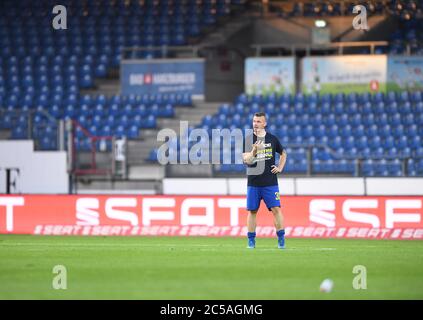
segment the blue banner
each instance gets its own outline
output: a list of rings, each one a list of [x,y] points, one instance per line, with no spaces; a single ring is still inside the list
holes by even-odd
[[[145,94],[162,94],[169,93],[190,94],[194,98],[204,98],[204,59],[153,59],[149,60],[124,60],[121,64],[121,94],[134,94],[138,95]]]

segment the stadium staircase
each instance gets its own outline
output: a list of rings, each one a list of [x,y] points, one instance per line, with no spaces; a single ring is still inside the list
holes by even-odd
[[[222,103],[210,103],[193,100],[193,107],[175,107],[175,117],[170,119],[164,118],[157,119],[157,128],[153,129],[143,129],[139,139],[132,139],[128,140],[127,156],[128,174],[128,179],[122,180],[111,180],[107,177],[91,176],[82,177],[78,178],[76,188],[79,193],[94,193],[100,191],[103,193],[109,190],[124,190],[132,190],[130,191],[141,194],[160,193],[162,188],[161,181],[165,176],[212,176],[212,167],[208,165],[200,166],[174,165],[171,170],[165,171],[170,167],[163,166],[154,161],[148,160],[151,151],[160,146],[163,142],[157,141],[157,135],[160,130],[165,128],[173,130],[179,135],[180,125],[180,121],[188,121],[190,126],[194,127],[199,125],[204,117],[210,114],[215,114]]]

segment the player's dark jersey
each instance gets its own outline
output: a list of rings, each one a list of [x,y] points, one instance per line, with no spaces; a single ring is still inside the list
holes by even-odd
[[[254,133],[253,136],[253,144],[258,140],[256,139],[263,140],[264,138],[264,142],[258,150],[256,158],[256,163],[247,166],[251,168],[256,168],[259,162],[264,161],[264,171],[260,174],[248,174],[248,186],[254,186],[258,187],[278,185],[277,175],[271,172],[273,164],[275,166],[275,154],[276,152],[280,154],[282,153],[284,149],[277,137],[273,135],[268,132],[267,131],[265,137],[258,138]],[[249,146],[244,143],[244,152],[251,152],[251,146]],[[247,173],[256,171],[260,172],[262,170],[247,170]],[[251,137],[247,138],[246,142],[250,140],[251,142]]]

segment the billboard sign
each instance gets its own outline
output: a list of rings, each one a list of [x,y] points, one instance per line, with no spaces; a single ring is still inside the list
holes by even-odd
[[[246,222],[247,212],[245,208],[247,198],[238,196],[162,196],[62,195],[28,195],[23,196],[0,196],[0,234],[68,235],[127,236],[246,236],[247,232]],[[404,197],[312,196],[287,196],[282,199],[282,209],[286,224],[285,228],[287,237],[306,238],[352,238],[375,239],[423,239],[423,197],[408,196]],[[275,237],[273,218],[263,203],[257,217],[257,236],[262,237]]]
[[[121,64],[121,93],[126,95],[133,94],[137,95],[148,94],[167,94],[171,93],[178,94],[189,94],[194,98],[204,98],[204,59],[151,59],[149,60],[123,60]]]
[[[279,94],[288,93],[295,94],[295,58],[291,58],[247,58],[245,62],[245,92],[248,94],[259,94],[266,95],[274,93]]]
[[[341,56],[319,57],[307,57],[302,59],[302,90],[304,94],[317,93],[349,93],[353,92],[360,93],[368,92],[372,93],[381,92],[386,92],[387,72],[387,55],[343,55]]]
[[[388,76],[387,91],[410,91],[423,90],[423,57],[419,56],[388,56]]]

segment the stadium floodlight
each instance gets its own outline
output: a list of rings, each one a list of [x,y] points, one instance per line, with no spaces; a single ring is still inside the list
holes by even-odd
[[[327,24],[325,20],[315,20],[315,26],[319,28],[323,28],[326,27]]]

